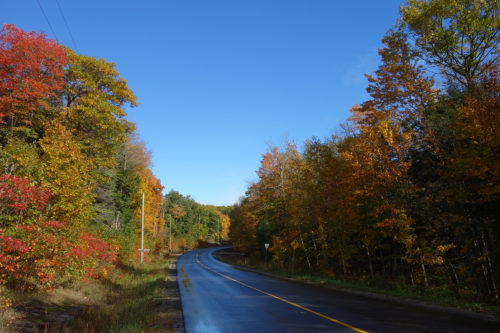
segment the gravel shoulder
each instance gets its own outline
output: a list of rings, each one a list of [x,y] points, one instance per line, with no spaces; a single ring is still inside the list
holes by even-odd
[[[184,333],[185,331],[183,314],[177,278],[177,259],[182,254],[176,254],[168,259],[170,261],[167,274],[165,281],[165,286],[162,295],[162,302],[158,307],[156,313],[154,314],[153,321],[146,329],[147,332],[167,332]]]

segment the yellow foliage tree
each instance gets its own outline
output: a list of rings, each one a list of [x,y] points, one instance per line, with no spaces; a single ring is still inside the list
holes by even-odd
[[[140,175],[141,179],[140,192],[144,194],[145,198],[144,217],[144,228],[156,237],[161,236],[164,231],[165,222],[162,210],[164,199],[162,193],[163,187],[160,182],[160,180],[155,177],[150,169],[143,169]],[[137,219],[139,222],[139,227],[140,229],[141,213],[141,209],[140,206],[136,213]]]
[[[93,183],[90,173],[93,165],[93,161],[83,154],[77,144],[73,141],[71,133],[60,123],[56,122],[49,123],[44,136],[39,142],[42,153],[42,160],[44,172],[44,185],[51,191],[52,195],[50,202],[50,218],[54,220],[63,221],[72,225],[74,230],[80,230],[89,221],[92,214],[91,204],[94,198],[92,185]]]

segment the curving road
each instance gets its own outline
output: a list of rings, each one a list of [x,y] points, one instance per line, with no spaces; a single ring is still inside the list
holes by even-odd
[[[179,285],[186,329],[187,332],[414,332],[500,332],[500,324],[414,306],[399,304],[303,284],[277,280],[253,273],[239,270],[217,260],[210,254],[218,249],[203,249],[189,252],[180,257],[177,263]]]

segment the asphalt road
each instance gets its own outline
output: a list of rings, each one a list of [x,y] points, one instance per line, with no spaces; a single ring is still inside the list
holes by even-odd
[[[189,252],[180,257],[177,264],[179,285],[185,324],[186,332],[417,332],[500,332],[500,324],[419,307],[394,303],[308,285],[278,280],[257,274],[236,269],[213,258],[211,253],[218,249],[203,249]]]

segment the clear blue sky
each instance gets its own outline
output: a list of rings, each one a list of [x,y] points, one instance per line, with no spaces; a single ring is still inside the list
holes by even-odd
[[[76,43],[76,48],[68,32],[55,0],[39,0],[54,32],[50,28],[36,0],[15,0],[0,3],[0,22],[13,24],[25,30],[43,31],[51,38],[57,37],[60,42],[84,54],[112,61],[138,97],[141,106],[129,111],[129,119],[137,124],[139,133],[153,154],[153,170],[167,190],[174,189],[191,196],[200,203],[221,205],[232,204],[243,194],[249,182],[256,179],[255,173],[268,143],[280,144],[286,136],[301,146],[304,140],[316,136],[321,138],[331,135],[348,116],[350,107],[365,100],[367,81],[362,74],[374,72],[380,59],[377,54],[382,36],[396,21],[401,0],[338,0],[184,0],[142,1],[88,0],[82,1],[58,0]]]

